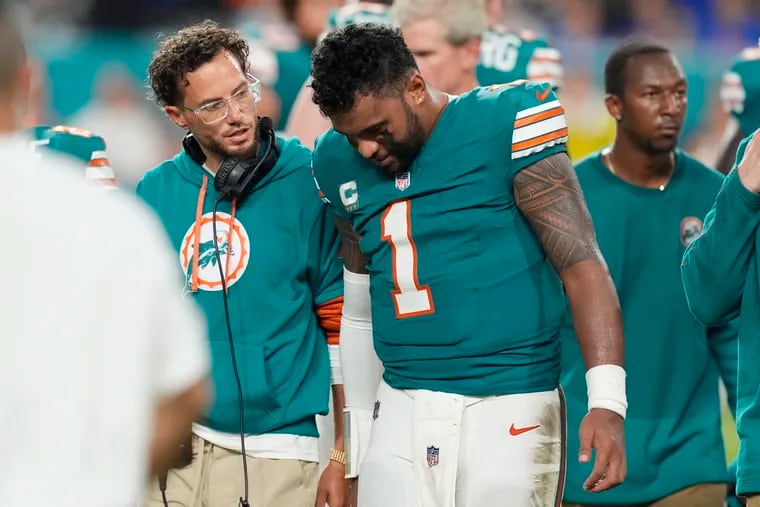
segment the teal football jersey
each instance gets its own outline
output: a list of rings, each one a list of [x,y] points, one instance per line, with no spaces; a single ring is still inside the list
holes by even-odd
[[[392,24],[392,19],[390,13],[390,8],[388,5],[372,2],[351,2],[331,11],[328,17],[325,29],[325,33],[353,24],[367,23],[388,24]]]
[[[106,145],[103,138],[89,131],[79,128],[59,125],[55,126],[40,125],[31,128],[28,132],[31,138],[31,143],[39,153],[53,152],[75,158],[85,167],[85,178],[91,180],[111,186],[115,185],[115,178],[106,154]]]
[[[760,127],[760,47],[751,47],[741,51],[730,70],[724,74],[720,91],[720,95],[725,111],[731,113],[738,121],[741,131],[745,136],[750,134]]]
[[[559,375],[559,334],[564,308],[562,286],[526,219],[519,212],[513,196],[513,177],[517,172],[550,155],[565,151],[567,132],[563,109],[548,85],[525,84],[477,89],[452,99],[439,118],[436,127],[408,171],[390,179],[375,165],[361,157],[341,134],[331,130],[318,139],[313,158],[313,171],[321,197],[362,236],[360,247],[368,259],[375,348],[385,367],[384,380],[397,389],[426,389],[478,396],[544,391],[557,387]]]
[[[563,79],[563,70],[559,51],[550,47],[544,39],[538,38],[536,34],[526,30],[518,31],[512,31],[499,27],[494,27],[484,33],[481,44],[481,58],[476,70],[478,82],[483,86],[510,82],[522,79],[539,82],[549,82],[555,89],[560,87]]]

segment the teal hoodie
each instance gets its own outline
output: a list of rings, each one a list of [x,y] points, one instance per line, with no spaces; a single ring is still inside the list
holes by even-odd
[[[735,167],[727,177],[706,218],[704,232],[685,252],[681,269],[683,281],[691,311],[703,323],[711,325],[722,323],[738,316],[738,351],[737,428],[740,442],[737,460],[737,494],[760,493],[760,367],[760,274],[758,252],[760,245],[758,226],[760,222],[760,195],[751,192],[742,185]],[[749,138],[743,141],[737,152],[737,162],[742,160]]]
[[[611,505],[648,503],[698,483],[728,482],[721,428],[718,383],[722,376],[730,394],[736,387],[736,328],[730,324],[710,328],[691,316],[683,290],[679,268],[685,247],[698,236],[702,228],[702,219],[711,206],[723,180],[722,175],[677,150],[675,171],[668,185],[663,191],[635,186],[613,175],[603,163],[599,152],[577,164],[576,170],[596,231],[598,243],[607,263],[620,300],[626,341],[625,354],[629,406],[625,426],[628,474],[623,485],[601,493],[588,493],[581,487],[593,464],[578,464],[579,441],[577,434],[581,419],[587,412],[585,368],[569,313],[562,334],[562,369],[561,382],[567,400],[568,440],[567,477],[564,496],[566,502],[592,505]],[[729,396],[731,407],[735,402],[735,396]]]
[[[226,268],[230,319],[244,399],[245,434],[284,433],[317,437],[315,414],[327,414],[330,376],[326,338],[315,313],[316,306],[342,296],[342,263],[338,257],[339,238],[326,206],[318,197],[311,175],[311,152],[296,140],[278,138],[281,154],[276,165],[233,213],[230,202],[221,201],[217,209],[217,234],[222,266]],[[227,333],[219,270],[213,246],[212,210],[218,195],[213,185],[213,176],[191,159],[184,151],[147,173],[138,185],[137,192],[159,215],[178,254],[178,268],[185,274],[186,284],[183,294],[192,296],[205,313],[211,350],[214,403],[202,424],[218,431],[234,433],[239,431],[239,407]],[[195,247],[197,233],[201,239]]]

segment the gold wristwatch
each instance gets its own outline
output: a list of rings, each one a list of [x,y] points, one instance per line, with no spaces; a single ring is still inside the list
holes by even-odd
[[[329,460],[339,463],[346,466],[346,455],[344,451],[339,451],[335,449],[330,449]]]

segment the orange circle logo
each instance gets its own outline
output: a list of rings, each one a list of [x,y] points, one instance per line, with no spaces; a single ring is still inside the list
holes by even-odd
[[[179,259],[186,277],[186,289],[190,290],[195,277],[198,289],[209,291],[217,291],[222,290],[222,282],[219,265],[214,244],[216,239],[222,269],[225,273],[227,287],[232,286],[241,278],[248,265],[250,252],[250,243],[248,234],[243,226],[236,218],[233,222],[231,215],[221,212],[216,212],[216,219],[217,238],[213,237],[213,213],[206,213],[201,218],[198,239],[195,238],[196,223],[192,224],[187,231],[181,244]],[[197,249],[198,260],[193,259]],[[197,273],[192,272],[197,265]],[[199,242],[196,250],[196,241]]]

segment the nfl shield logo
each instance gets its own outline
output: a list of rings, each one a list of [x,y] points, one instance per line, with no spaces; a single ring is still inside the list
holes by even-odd
[[[429,467],[433,467],[439,465],[439,448],[432,446],[427,447],[427,462]]]
[[[403,173],[397,174],[395,177],[395,186],[398,190],[403,191],[410,187],[410,175],[408,171]]]

